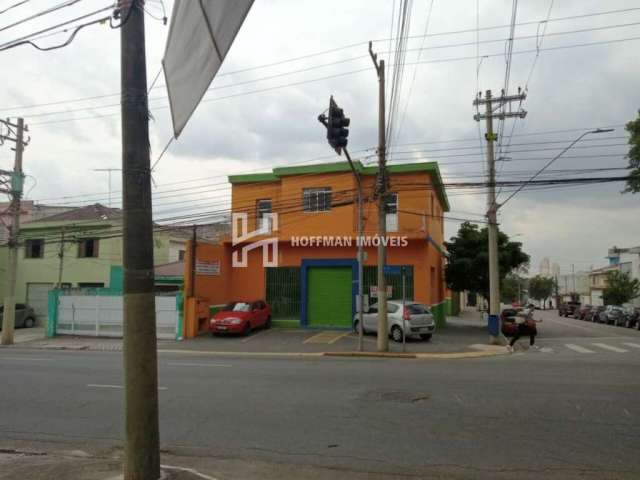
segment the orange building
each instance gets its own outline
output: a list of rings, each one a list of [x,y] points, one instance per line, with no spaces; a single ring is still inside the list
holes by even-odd
[[[195,260],[190,245],[185,260],[185,337],[191,337],[206,328],[209,306],[236,300],[265,299],[272,307],[274,320],[282,319],[307,327],[350,327],[354,315],[358,288],[357,242],[362,241],[365,246],[363,293],[370,296],[375,289],[377,277],[378,211],[374,195],[377,167],[366,167],[355,161],[363,183],[365,224],[363,239],[357,237],[357,183],[347,161],[320,165],[276,168],[270,173],[231,176],[234,235],[218,244],[197,243]],[[443,240],[443,213],[450,209],[437,164],[431,162],[388,166],[390,182],[386,213],[387,239],[387,265],[405,267],[404,297],[431,305],[440,325],[444,323],[445,299]],[[403,296],[403,279],[391,270],[386,276],[392,298],[399,299]]]

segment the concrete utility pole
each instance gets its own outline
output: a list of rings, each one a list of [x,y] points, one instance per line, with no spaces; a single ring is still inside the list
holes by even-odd
[[[384,273],[384,267],[386,263],[386,246],[384,240],[386,236],[386,200],[388,176],[386,170],[386,145],[385,98],[385,64],[383,59],[378,62],[376,54],[372,50],[372,42],[369,42],[369,52],[375,67],[379,81],[379,128],[378,151],[379,169],[376,186],[376,192],[378,196],[378,234],[380,242],[378,246],[377,287],[378,309],[377,347],[379,352],[387,352],[389,347],[388,332],[387,306],[386,295],[387,291]]]
[[[5,121],[0,122],[10,130],[8,135],[0,135],[0,139],[15,142],[14,172],[9,172],[11,177],[10,189],[7,193],[11,193],[11,203],[9,210],[12,219],[12,223],[10,228],[8,246],[8,261],[6,278],[7,288],[5,293],[1,345],[11,345],[14,341],[15,313],[15,296],[17,269],[18,245],[18,238],[20,223],[21,201],[24,175],[22,169],[22,161],[24,146],[24,133],[26,129],[23,118],[18,118],[16,124]],[[11,135],[15,127],[15,138]]]
[[[503,93],[501,97],[493,99],[491,90],[487,90],[484,100],[480,95],[474,101],[475,107],[483,103],[486,107],[486,114],[475,114],[474,119],[478,121],[486,119],[487,132],[485,136],[487,143],[487,157],[489,176],[488,208],[487,212],[488,224],[489,277],[490,282],[489,297],[489,324],[494,326],[490,339],[491,343],[496,344],[500,343],[500,298],[498,240],[497,211],[499,206],[496,202],[495,187],[496,183],[495,172],[495,161],[494,142],[498,139],[493,130],[493,118],[504,119],[508,117],[518,117],[523,118],[527,115],[525,111],[509,112],[494,112],[493,106],[494,102],[500,106],[513,101],[523,101],[526,97],[525,93],[507,96]],[[495,327],[497,324],[497,332]]]
[[[119,2],[121,23],[121,86],[123,213],[124,219],[123,246],[124,288],[124,343],[125,419],[126,440],[125,445],[124,480],[157,480],[160,476],[156,330],[154,280],[153,236],[149,136],[148,123],[149,117],[147,87],[144,20],[142,1],[124,1]]]

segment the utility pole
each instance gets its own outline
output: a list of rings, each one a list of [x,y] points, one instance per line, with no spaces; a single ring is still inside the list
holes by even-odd
[[[369,42],[369,52],[375,67],[379,82],[379,106],[378,145],[378,162],[379,170],[376,182],[376,193],[378,197],[378,235],[380,240],[378,248],[377,283],[378,309],[377,348],[380,352],[388,352],[388,321],[387,317],[386,284],[384,273],[384,267],[386,263],[386,245],[384,241],[386,234],[386,204],[388,181],[386,169],[386,143],[385,132],[386,128],[385,115],[385,65],[384,60],[377,61],[377,54],[373,53],[372,42]]]
[[[485,119],[487,131],[485,135],[487,143],[487,157],[489,176],[488,209],[487,211],[488,227],[489,275],[490,286],[489,291],[489,324],[494,326],[491,330],[490,342],[494,344],[500,344],[500,307],[498,237],[497,214],[499,206],[496,202],[495,188],[496,184],[494,143],[497,139],[497,135],[493,130],[493,118],[503,119],[510,117],[524,118],[527,114],[522,109],[515,112],[494,112],[494,102],[498,108],[513,101],[522,101],[526,98],[526,94],[520,92],[516,95],[505,95],[504,90],[500,97],[493,99],[491,90],[487,90],[483,100],[480,93],[473,103],[476,107],[483,103],[486,108],[486,113],[473,115],[476,122]]]
[[[123,212],[124,221],[123,244],[124,291],[124,338],[125,436],[124,480],[157,480],[160,476],[157,368],[157,350],[154,281],[153,236],[149,136],[148,122],[149,118],[146,69],[144,14],[142,1],[120,0],[118,14],[121,20],[121,92]]]
[[[58,254],[59,260],[58,277],[57,288],[60,289],[62,288],[63,269],[64,263],[64,255],[65,233],[65,228],[62,226],[61,235],[59,252]]]
[[[196,285],[197,255],[197,225],[194,224],[192,227],[191,255],[190,261],[191,265],[190,271],[191,273],[190,286],[189,293],[189,297],[194,297],[196,293]]]
[[[11,345],[14,341],[15,313],[15,295],[17,271],[18,243],[18,238],[20,223],[21,201],[24,175],[22,169],[23,150],[26,145],[24,141],[24,131],[28,129],[25,127],[23,118],[18,118],[16,125],[6,120],[0,123],[8,128],[8,135],[0,135],[0,141],[6,140],[15,142],[14,172],[0,172],[11,176],[10,189],[7,193],[11,193],[11,203],[9,210],[12,220],[9,235],[8,247],[7,284],[7,289],[5,294],[2,333],[0,343],[4,345]]]

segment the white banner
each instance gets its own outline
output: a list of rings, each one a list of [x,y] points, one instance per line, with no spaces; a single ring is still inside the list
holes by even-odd
[[[169,33],[163,61],[163,65],[171,109],[175,139],[179,136],[213,80],[230,48],[254,0],[175,0]]]
[[[196,263],[196,274],[203,275],[217,276],[220,275],[220,261],[215,260],[211,261],[202,261],[198,260]]]

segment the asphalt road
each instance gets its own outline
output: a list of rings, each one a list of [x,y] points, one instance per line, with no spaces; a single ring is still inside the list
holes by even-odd
[[[322,478],[318,472],[329,472],[332,478],[358,478],[367,473],[379,478],[465,478],[640,479],[640,332],[562,318],[544,312],[539,343],[542,349],[482,359],[421,361],[400,359],[279,359],[217,358],[205,355],[163,353],[160,357],[160,403],[162,444],[168,452],[190,455],[192,465],[239,459],[237,470],[222,478],[253,478],[257,465],[276,465],[300,473],[278,478]],[[122,356],[118,352],[44,351],[0,348],[0,449],[21,442],[51,442],[83,447],[94,443],[119,445],[123,434]]]

